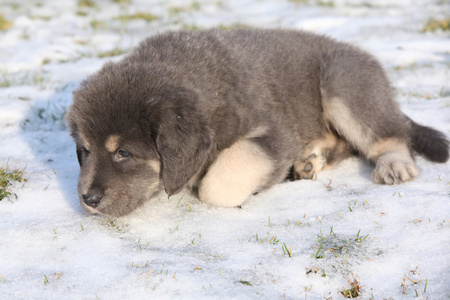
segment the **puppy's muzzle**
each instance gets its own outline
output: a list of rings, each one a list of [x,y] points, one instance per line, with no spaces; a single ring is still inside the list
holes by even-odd
[[[88,206],[94,208],[96,208],[100,203],[102,199],[102,196],[97,194],[91,193],[93,194],[82,194],[82,198],[84,203]]]

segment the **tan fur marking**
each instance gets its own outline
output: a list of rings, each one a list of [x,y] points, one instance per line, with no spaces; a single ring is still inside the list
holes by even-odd
[[[249,132],[246,136],[247,139],[253,138],[260,137],[266,134],[268,129],[267,127],[260,126],[256,128]]]
[[[332,124],[342,137],[343,136],[351,145],[356,147],[361,152],[366,155],[370,150],[374,135],[367,127],[363,128],[363,127],[352,114],[348,107],[338,98],[335,98],[323,101],[325,119]]]
[[[247,140],[242,140],[237,142],[230,147],[222,151],[217,159],[212,165],[203,179],[199,188],[199,197],[202,202],[218,206],[228,207],[232,207],[240,205],[251,195],[258,190],[259,187],[263,186],[273,167],[273,164],[264,152],[255,144]]]
[[[297,158],[294,164],[295,175],[296,179],[310,179],[315,180],[318,172],[332,167],[337,163],[348,156],[349,150],[346,142],[340,139],[336,136],[330,133],[326,133],[324,137],[313,141],[304,148]],[[331,164],[327,163],[327,159],[325,156],[328,151],[333,152],[336,157],[336,161],[331,162]]]
[[[155,160],[148,160],[147,163],[148,167],[149,165],[151,169],[152,168],[153,171],[159,174],[160,173],[160,169],[161,165],[159,161]]]
[[[375,161],[383,154],[387,152],[397,151],[409,155],[409,151],[406,146],[405,143],[393,138],[388,138],[390,139],[385,139],[377,142],[373,144],[371,148],[367,154],[367,158],[371,160]]]
[[[117,135],[110,135],[106,140],[105,145],[106,149],[111,153],[116,151],[119,147],[119,141],[120,137]]]

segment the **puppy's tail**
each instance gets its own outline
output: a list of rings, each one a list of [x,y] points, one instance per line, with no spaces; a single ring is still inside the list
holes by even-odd
[[[424,156],[429,160],[435,162],[444,163],[448,160],[449,156],[449,142],[446,138],[444,134],[432,128],[420,125],[411,120],[410,119],[411,129],[411,146],[414,151]]]

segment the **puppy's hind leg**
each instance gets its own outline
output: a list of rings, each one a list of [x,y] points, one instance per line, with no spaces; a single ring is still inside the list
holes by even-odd
[[[372,174],[373,180],[378,183],[395,184],[410,180],[418,175],[418,169],[413,160],[411,153],[411,149],[417,153],[421,154],[431,161],[443,163],[447,161],[449,156],[448,142],[443,134],[429,127],[422,126],[407,118],[405,124],[409,126],[410,132],[410,138],[408,146],[404,141],[396,139],[385,139],[378,142],[372,147],[369,153],[369,158],[376,162],[376,167]]]
[[[321,71],[321,81],[322,103],[326,122],[332,127],[355,149],[366,158],[375,163],[375,168],[372,174],[373,180],[377,183],[396,184],[411,180],[418,175],[418,169],[412,157],[408,144],[410,132],[410,123],[408,119],[400,110],[394,100],[390,84],[383,70],[377,61],[368,54],[357,49],[350,47],[346,51],[334,52],[324,59]]]

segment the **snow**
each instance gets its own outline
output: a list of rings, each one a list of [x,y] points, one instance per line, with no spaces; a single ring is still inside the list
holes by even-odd
[[[252,299],[298,298],[303,299],[344,298],[339,292],[350,287],[344,277],[354,274],[362,286],[363,299],[409,299],[417,295],[432,299],[447,299],[450,295],[448,279],[450,275],[450,163],[436,165],[417,157],[421,174],[415,181],[397,186],[380,186],[371,182],[369,164],[356,158],[348,159],[335,169],[321,172],[316,181],[286,182],[250,198],[240,209],[217,208],[203,204],[185,192],[170,197],[161,194],[130,215],[117,219],[86,215],[79,206],[76,191],[78,168],[73,144],[63,120],[72,92],[80,82],[109,59],[117,60],[123,56],[99,58],[98,53],[118,48],[126,52],[147,36],[164,30],[191,27],[231,26],[241,24],[266,28],[293,28],[310,30],[358,45],[379,58],[397,90],[397,98],[403,110],[416,121],[436,128],[450,136],[450,41],[448,32],[422,32],[423,27],[431,17],[444,15],[450,8],[446,1],[365,1],[361,0],[301,1],[268,0],[224,1],[95,1],[95,7],[81,7],[78,1],[2,1],[0,11],[13,25],[9,30],[0,32],[0,164],[26,168],[27,183],[15,183],[13,191],[18,196],[0,200],[0,299],[139,299],[150,298],[201,299],[205,298]],[[137,20],[122,22],[116,18],[123,13],[150,12],[160,17],[152,22]],[[284,244],[292,253],[292,258],[282,252]]]

